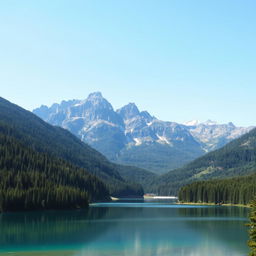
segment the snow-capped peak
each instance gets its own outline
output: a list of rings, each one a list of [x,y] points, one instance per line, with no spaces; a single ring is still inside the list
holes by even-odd
[[[197,126],[201,124],[208,126],[216,125],[219,123],[215,121],[213,121],[209,119],[210,120],[204,121],[206,122],[201,122],[198,120],[191,120],[187,122],[184,123],[184,125],[189,126]]]
[[[184,123],[184,125],[189,126],[196,126],[200,124],[200,121],[198,120],[191,120],[189,121]]]
[[[218,124],[216,121],[208,120],[202,123],[205,125],[209,125],[207,126],[216,125]]]

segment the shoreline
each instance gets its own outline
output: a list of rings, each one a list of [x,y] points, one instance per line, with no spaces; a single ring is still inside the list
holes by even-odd
[[[229,207],[231,206],[247,208],[251,208],[251,206],[250,205],[236,204],[222,204],[208,203],[203,202],[199,203],[193,202],[182,202],[178,201],[174,203],[178,205],[192,205],[199,206],[197,205],[208,206],[229,206]],[[170,197],[159,197],[145,196],[140,199],[144,199],[143,198],[146,200],[149,199],[176,199],[178,198]],[[123,199],[125,198],[121,198],[111,197],[111,201],[118,201]]]
[[[111,197],[111,201],[117,201],[121,199],[114,197],[112,197],[111,195],[110,199]]]
[[[203,203],[187,202],[178,202],[175,204],[182,205],[196,205],[211,206],[234,206],[238,207],[251,208],[250,205],[236,204],[221,204],[221,205],[213,203],[205,203],[201,202]]]
[[[158,200],[164,199],[163,200],[167,199],[174,200],[178,200],[178,197],[172,196],[149,196],[145,195],[147,196],[144,195],[143,197],[139,197],[131,198],[132,197],[124,198],[112,197],[111,195],[110,199],[111,197],[111,201],[115,201],[129,199],[136,199],[134,200],[139,199],[157,199],[155,200],[159,199]]]
[[[178,197],[172,196],[150,196],[144,195],[144,197],[142,198],[147,199],[159,199],[162,200],[160,199],[166,200],[164,199],[169,200],[167,199],[174,200],[178,200]]]

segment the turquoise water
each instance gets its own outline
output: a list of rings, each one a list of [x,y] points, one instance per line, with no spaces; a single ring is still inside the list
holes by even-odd
[[[246,242],[248,238],[245,225],[247,221],[248,209],[238,207],[177,205],[170,202],[151,202],[135,201],[123,202],[93,204],[88,211],[56,211],[25,213],[12,213],[0,215],[0,255],[41,256],[47,255],[62,256],[66,255],[81,256],[113,256],[117,255],[138,256],[219,256],[242,256],[248,253]]]

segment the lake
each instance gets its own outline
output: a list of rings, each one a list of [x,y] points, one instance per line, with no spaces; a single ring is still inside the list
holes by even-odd
[[[249,252],[246,243],[248,239],[247,229],[244,225],[247,221],[248,209],[239,207],[177,205],[169,201],[147,201],[131,200],[129,201],[119,201],[108,203],[101,203],[93,204],[89,210],[65,211],[54,211],[0,214],[0,256],[98,256],[115,256],[119,255],[132,256],[239,256],[245,255]]]

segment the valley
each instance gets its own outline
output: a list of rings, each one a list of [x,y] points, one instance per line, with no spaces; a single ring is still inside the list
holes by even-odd
[[[95,1],[67,0],[41,1],[24,0],[20,1],[0,1],[0,226],[0,256],[256,256],[256,120],[254,115],[256,88],[256,32],[256,1],[205,1],[195,0],[133,1],[99,0]]]

